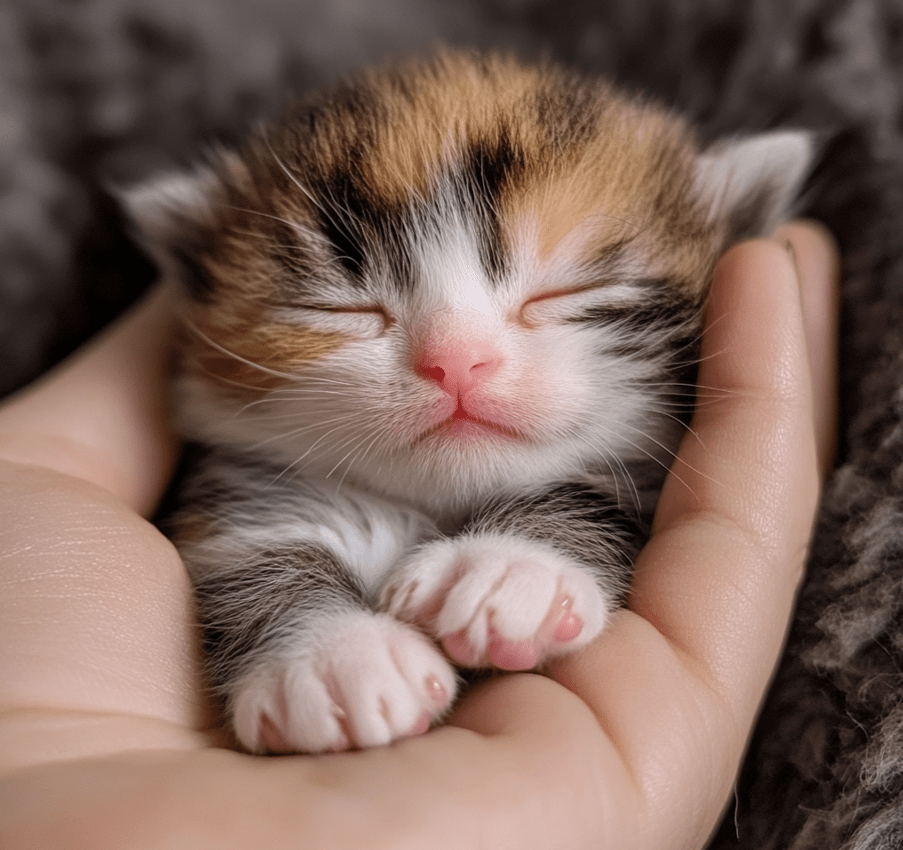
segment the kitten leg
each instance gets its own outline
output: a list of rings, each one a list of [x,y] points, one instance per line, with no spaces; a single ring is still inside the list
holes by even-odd
[[[317,480],[283,480],[279,469],[221,452],[207,452],[199,458],[182,491],[185,507],[173,517],[173,538],[191,574],[202,629],[210,683],[222,700],[242,747],[255,752],[313,752],[379,745],[424,730],[442,715],[456,694],[455,673],[434,643],[416,628],[374,611],[375,593],[384,576],[413,545],[436,534],[433,525],[424,515],[350,487]]]
[[[432,642],[415,628],[369,609],[364,592],[352,575],[327,551],[294,547],[258,552],[228,569],[211,571],[196,582],[196,596],[202,622],[212,684],[225,698],[241,746],[253,752],[315,752],[381,745],[396,739],[425,731],[448,707],[456,691],[455,675]]]
[[[385,609],[400,619],[418,624],[439,640],[453,660],[461,666],[492,666],[504,669],[531,669],[549,658],[585,645],[603,629],[609,615],[625,599],[631,562],[644,536],[640,520],[620,509],[614,499],[587,486],[568,486],[510,504],[489,506],[474,517],[460,535],[423,544],[392,573],[381,595]]]

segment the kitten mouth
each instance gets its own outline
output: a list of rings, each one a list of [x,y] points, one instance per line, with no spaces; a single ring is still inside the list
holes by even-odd
[[[498,436],[508,439],[522,441],[527,441],[527,436],[521,431],[511,426],[490,420],[484,419],[467,412],[459,402],[457,409],[447,418],[428,428],[415,439],[414,443],[419,444],[435,436],[461,439],[475,437]]]

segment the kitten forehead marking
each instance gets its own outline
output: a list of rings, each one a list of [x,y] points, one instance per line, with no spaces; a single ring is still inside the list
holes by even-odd
[[[489,282],[486,270],[481,260],[477,236],[460,215],[450,215],[444,227],[433,238],[419,239],[414,247],[414,260],[421,283],[420,290],[417,294],[419,311],[425,313],[443,310],[461,310],[488,315],[492,314],[495,308],[489,289]]]
[[[604,81],[583,81],[558,69],[527,67],[499,57],[476,60],[455,54],[396,72],[372,73],[326,100],[299,110],[295,123],[256,145],[256,158],[262,162],[275,156],[283,163],[283,214],[320,219],[363,218],[363,229],[345,221],[341,250],[353,254],[355,243],[388,228],[413,207],[431,206],[451,184],[469,216],[481,223],[483,241],[499,241],[495,253],[509,253],[519,231],[530,230],[538,240],[538,258],[546,258],[568,235],[578,231],[584,238],[568,245],[576,260],[591,260],[595,254],[628,238],[639,239],[638,249],[668,257],[680,285],[701,287],[712,234],[692,191],[694,142],[682,119],[616,94]]]

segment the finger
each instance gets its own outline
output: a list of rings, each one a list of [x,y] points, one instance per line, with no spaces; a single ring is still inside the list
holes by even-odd
[[[810,291],[809,304],[828,302],[836,279],[832,264],[815,261],[810,252],[828,250],[813,230],[808,245],[795,230],[796,258],[775,242],[750,243],[728,253],[715,273],[699,382],[719,389],[720,398],[700,408],[661,498],[652,542],[637,565],[633,608],[709,671],[715,684],[744,715],[755,705],[776,657],[802,569],[819,492],[819,465],[815,431],[815,410],[828,404],[833,378],[823,371],[814,387],[809,370],[810,350],[831,350],[834,325],[827,311],[809,314],[808,334],[801,291]]]
[[[833,238],[823,226],[811,221],[786,224],[774,234],[775,241],[785,241],[791,251],[799,277],[810,372],[813,394],[813,410],[816,426],[816,437],[821,474],[824,480],[830,469],[836,446],[837,386],[838,363],[836,342],[839,318],[839,253]]]
[[[803,565],[819,490],[814,411],[830,394],[830,376],[822,373],[814,395],[809,373],[809,351],[830,350],[833,323],[827,311],[804,314],[803,304],[830,303],[828,292],[837,278],[833,263],[812,262],[809,250],[831,252],[823,243],[795,240],[797,263],[781,243],[757,240],[730,251],[716,270],[703,345],[700,383],[716,390],[715,400],[700,406],[660,500],[653,536],[639,557],[629,611],[622,612],[589,650],[555,663],[550,673],[583,698],[596,714],[638,788],[646,834],[638,846],[669,846],[668,835],[696,836],[700,845],[712,827],[731,787],[747,735],[782,642]],[[812,289],[806,302],[800,288]]]
[[[110,490],[145,516],[153,511],[168,480],[175,457],[176,441],[169,424],[169,354],[173,333],[172,291],[162,286],[153,291],[131,311],[37,383],[7,400],[0,408],[0,458],[43,466],[88,480]]]

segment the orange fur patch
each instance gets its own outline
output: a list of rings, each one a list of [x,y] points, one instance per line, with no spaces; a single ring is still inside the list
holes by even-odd
[[[247,391],[254,394],[292,384],[294,370],[317,361],[343,346],[347,339],[343,334],[266,322],[255,324],[247,322],[233,323],[223,322],[224,317],[207,316],[203,324],[195,324],[196,333],[191,333],[185,349],[185,361],[195,370],[240,393]]]
[[[366,80],[384,103],[387,119],[371,156],[361,164],[367,181],[379,196],[402,202],[425,191],[441,169],[454,163],[469,140],[484,137],[491,143],[503,128],[500,117],[524,112],[524,103],[537,86],[539,71],[498,56],[474,61],[465,54],[442,53],[433,64],[403,70],[409,82],[403,87],[393,85],[393,75],[371,74]]]
[[[367,126],[367,156],[344,165],[358,170],[374,198],[380,203],[406,205],[429,190],[443,171],[454,166],[470,142],[483,141],[490,148],[505,136],[519,151],[526,166],[523,179],[501,191],[500,212],[510,244],[524,228],[536,232],[541,256],[547,256],[572,233],[581,233],[569,250],[596,256],[624,241],[637,239],[637,247],[673,262],[677,278],[700,288],[705,285],[714,240],[691,193],[692,164],[697,144],[682,118],[655,106],[628,98],[601,80],[585,81],[570,77],[557,69],[523,65],[512,59],[496,56],[474,58],[467,54],[444,53],[431,63],[403,67],[397,72],[375,71],[359,80],[365,102],[378,103],[378,120]],[[341,157],[349,142],[360,137],[362,116],[340,109],[318,134],[317,160],[324,170],[343,166]],[[563,123],[574,122],[573,132],[549,125],[540,108],[541,95]],[[569,115],[569,87],[579,87],[586,114]]]

